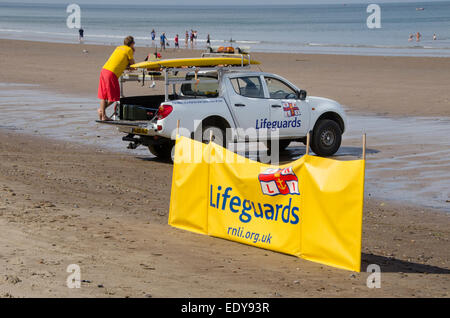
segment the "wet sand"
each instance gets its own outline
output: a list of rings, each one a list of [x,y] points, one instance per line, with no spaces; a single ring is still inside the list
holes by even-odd
[[[448,180],[448,140],[444,138],[427,141],[442,129],[448,129],[448,122],[432,118],[386,118],[395,133],[383,127],[377,132],[377,124],[386,124],[382,117],[368,117],[362,113],[398,115],[448,116],[448,92],[443,90],[442,82],[449,73],[442,71],[449,59],[387,58],[383,67],[385,58],[284,55],[285,73],[279,72],[275,54],[258,54],[257,58],[264,62],[264,70],[276,72],[299,84],[304,76],[311,79],[309,93],[338,99],[351,110],[353,124],[337,157],[344,159],[359,155],[361,130],[369,130],[368,172],[367,179],[366,195],[363,226],[363,261],[361,273],[351,273],[280,254],[171,228],[167,225],[172,165],[152,158],[145,150],[127,152],[117,133],[88,121],[88,111],[94,116],[98,71],[111,49],[107,47],[40,43],[0,40],[2,47],[0,53],[2,70],[0,82],[39,84],[34,86],[3,84],[0,105],[3,112],[0,124],[0,266],[0,297],[60,296],[155,297],[362,297],[449,297],[450,274],[449,215],[443,209],[433,210],[411,200],[411,193],[419,193],[422,186],[430,187],[441,203],[445,198],[445,184]],[[415,94],[399,97],[405,83],[388,89],[393,82],[408,78],[410,86],[419,80],[402,70],[413,62],[426,61],[432,75],[426,75],[426,93],[440,91],[427,112]],[[377,90],[399,103],[399,108],[388,109],[379,102],[366,104],[352,92],[365,95],[368,83],[351,77],[377,67],[380,72],[373,75],[382,79]],[[387,183],[396,186],[395,176],[401,189],[386,189],[404,194],[403,204],[373,196],[378,184],[390,178]],[[83,281],[81,289],[70,289],[65,286],[68,264],[79,264]],[[368,289],[366,267],[374,263],[382,267],[381,289]],[[303,153],[304,147],[294,144],[285,160],[295,159]],[[21,121],[12,107],[16,97],[18,109],[34,108]],[[304,67],[288,69],[286,61],[301,59]],[[414,140],[413,128],[418,122],[425,135]],[[340,89],[330,86],[328,74],[333,78],[339,77]],[[149,91],[129,84],[129,94]],[[49,139],[52,130],[61,130],[60,139]],[[177,55],[199,55],[190,51],[181,51]],[[425,178],[416,171],[428,172],[432,179]],[[83,54],[80,48],[88,48],[89,54]],[[46,62],[39,64],[34,61],[41,58]],[[9,64],[6,60],[24,65]],[[70,100],[64,105],[64,96]],[[108,148],[112,140],[118,141]]]
[[[361,135],[366,132],[368,139],[365,191],[368,195],[385,200],[406,202],[439,209],[450,212],[450,171],[450,117],[423,117],[393,118],[382,116],[358,115],[352,112],[348,117],[348,128],[343,137],[343,141],[340,150],[332,157],[341,160],[350,160],[361,156]],[[132,150],[126,148],[128,143],[121,140],[122,136],[114,127],[95,123],[92,118],[96,108],[97,99],[68,94],[57,93],[47,90],[41,90],[39,86],[27,84],[0,84],[0,106],[3,114],[0,118],[0,128],[28,133],[53,139],[76,142],[92,145],[112,151],[151,157],[147,148],[142,146]],[[282,157],[282,162],[292,161],[302,156],[305,152],[305,146],[300,143],[292,143]],[[257,161],[257,145],[250,145],[249,157]],[[388,131],[379,127],[389,127]],[[241,143],[238,148],[245,149]],[[258,145],[264,149],[263,145]]]

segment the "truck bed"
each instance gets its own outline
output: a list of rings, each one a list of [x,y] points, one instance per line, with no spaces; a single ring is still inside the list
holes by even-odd
[[[122,97],[120,100],[120,108],[118,113],[120,120],[131,121],[137,121],[141,120],[148,121],[153,119],[156,114],[161,103],[165,101],[165,95],[146,95],[144,96],[138,96]],[[169,100],[182,99],[187,99],[206,98],[203,96],[191,96],[173,95],[169,95]]]

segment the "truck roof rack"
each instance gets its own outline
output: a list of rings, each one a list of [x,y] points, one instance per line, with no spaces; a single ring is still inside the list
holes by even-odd
[[[175,93],[175,85],[189,83],[194,84],[198,83],[197,78],[197,72],[218,72],[219,75],[217,80],[213,79],[204,80],[201,82],[216,82],[219,80],[221,73],[229,71],[249,69],[251,65],[249,62],[245,65],[245,61],[252,61],[249,53],[219,53],[205,52],[200,57],[205,58],[212,57],[241,58],[241,65],[234,65],[202,66],[180,67],[161,67],[161,71],[149,71],[145,69],[138,72],[128,72],[123,74],[119,79],[121,91],[121,97],[123,97],[123,83],[131,81],[142,83],[143,87],[146,81],[165,81],[165,101],[168,101],[169,89],[171,84]],[[195,77],[192,79],[187,79],[177,75],[181,72],[184,73],[191,72],[195,72]]]

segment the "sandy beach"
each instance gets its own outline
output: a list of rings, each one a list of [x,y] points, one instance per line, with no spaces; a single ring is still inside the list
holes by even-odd
[[[167,225],[172,165],[147,155],[113,151],[96,144],[50,139],[24,130],[13,128],[15,122],[0,126],[0,267],[0,297],[449,297],[450,275],[449,225],[450,215],[441,209],[433,209],[403,201],[387,201],[366,192],[364,212],[361,274],[340,270],[285,255],[175,229]],[[450,117],[450,58],[384,57],[254,53],[253,57],[262,62],[262,70],[279,74],[307,90],[309,94],[332,98],[344,104],[350,114],[404,119],[420,117],[445,118]],[[64,96],[78,96],[95,100],[100,68],[114,48],[105,46],[47,43],[7,40],[0,40],[0,83],[37,84],[29,89],[50,92]],[[397,158],[428,151],[416,164],[430,163],[429,169],[445,177],[448,172],[448,150],[443,149],[444,161],[431,154],[439,144],[402,139],[403,144],[385,143],[386,134],[371,139],[368,165],[377,166],[373,173],[389,179],[388,158],[396,158],[395,164],[390,168],[402,171],[412,190],[417,176],[407,165],[417,160],[408,156],[403,163]],[[79,264],[83,281],[81,289],[69,289],[66,285],[68,264]],[[380,264],[382,272],[381,289],[371,289],[366,286],[368,264]],[[162,53],[164,58],[200,55],[197,50],[169,50]],[[351,136],[345,142],[349,155],[358,155],[359,139]],[[149,89],[127,84],[126,94],[147,94]],[[137,47],[136,60],[141,61],[153,49]],[[29,97],[17,93],[17,103],[24,107],[21,100]],[[430,182],[441,183],[448,182],[437,175]],[[92,105],[92,120],[96,119],[96,105]]]
[[[390,57],[339,55],[322,55],[263,53],[252,53],[252,57],[262,62],[260,69],[264,71],[279,74],[307,91],[309,95],[328,97],[338,101],[352,111],[384,115],[407,116],[450,116],[450,92],[448,88],[450,83],[450,58],[410,57]],[[0,75],[0,82],[31,83],[62,92],[96,97],[100,69],[115,47],[108,46],[47,43],[7,40],[0,40],[1,50],[0,54],[2,71]],[[168,49],[162,53],[163,58],[186,57],[200,57],[200,50]],[[143,61],[147,54],[154,52],[153,48],[138,47],[135,56],[137,61]],[[125,94],[149,93],[147,89],[139,90],[137,85],[127,85]],[[87,50],[87,54],[82,51]]]

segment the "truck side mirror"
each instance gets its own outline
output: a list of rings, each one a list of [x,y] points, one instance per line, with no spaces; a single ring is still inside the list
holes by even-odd
[[[307,92],[304,90],[300,90],[298,93],[298,98],[301,100],[305,100],[307,96]]]

